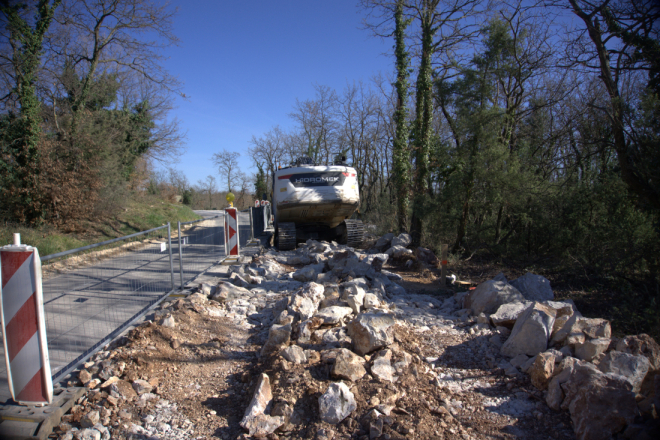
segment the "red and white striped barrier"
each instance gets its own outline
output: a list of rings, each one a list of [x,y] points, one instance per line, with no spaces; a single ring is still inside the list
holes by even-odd
[[[239,256],[239,233],[237,216],[238,212],[237,208],[226,208],[225,210],[227,214],[225,217],[225,237],[228,251],[227,256]]]
[[[17,403],[34,405],[51,403],[53,390],[48,353],[44,315],[40,258],[37,249],[29,246],[5,246],[0,249],[0,312],[4,337],[4,347],[9,386],[12,397]]]

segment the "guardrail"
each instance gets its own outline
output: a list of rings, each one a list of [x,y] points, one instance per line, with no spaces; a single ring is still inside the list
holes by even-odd
[[[212,218],[180,223],[174,235],[170,224],[118,238],[42,257],[43,269],[43,296],[48,346],[53,382],[59,381],[98,350],[117,336],[173,292],[184,287],[186,283],[218,262],[224,254],[224,214]],[[0,374],[6,374],[3,361],[0,365]],[[179,276],[175,278],[175,267],[179,269]]]

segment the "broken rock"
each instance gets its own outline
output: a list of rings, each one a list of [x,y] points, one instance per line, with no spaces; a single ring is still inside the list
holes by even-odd
[[[609,351],[598,365],[598,369],[604,373],[612,373],[620,375],[626,378],[631,383],[633,393],[639,393],[642,383],[650,367],[650,363],[647,358],[641,355],[636,355],[615,351]]]
[[[371,367],[371,372],[373,376],[382,381],[394,382],[395,378],[394,374],[396,370],[392,367],[391,362],[392,354],[391,350],[387,349],[380,352],[377,357],[373,358],[373,363]]]
[[[344,383],[332,383],[327,390],[319,399],[319,406],[320,418],[325,422],[332,424],[338,424],[354,411],[357,406],[353,394]]]
[[[526,300],[517,289],[509,284],[499,281],[490,280],[480,284],[464,298],[464,308],[470,308],[473,314],[478,315],[482,313],[489,314],[495,313],[501,305],[516,302],[522,303]]]
[[[541,303],[532,303],[520,316],[517,320],[509,337],[502,347],[500,351],[503,356],[514,357],[520,354],[525,354],[529,356],[533,356],[546,350],[548,341],[553,326],[555,314],[555,310]]]
[[[504,326],[510,328],[514,326],[517,319],[525,310],[530,304],[529,302],[514,302],[501,305],[496,312],[490,315],[490,318],[494,326]]]
[[[616,350],[622,352],[637,355],[643,355],[649,360],[650,364],[649,372],[660,371],[660,346],[653,338],[646,334],[640,334],[636,335],[627,336],[619,341],[616,346]]]
[[[555,364],[555,358],[554,354],[547,352],[539,353],[539,354],[528,372],[532,383],[537,389],[543,390],[547,387],[549,381],[553,375]]]
[[[600,354],[605,352],[609,346],[611,340],[608,338],[594,338],[596,339],[585,340],[584,342],[575,344],[574,347],[575,353],[575,357],[582,360],[591,361]]]
[[[523,276],[518,278],[509,283],[516,288],[528,301],[548,301],[554,299],[554,294],[551,288],[549,280],[542,276],[528,272]]]
[[[354,382],[362,378],[366,373],[364,366],[363,368],[364,359],[347,349],[338,349],[335,362],[331,371],[332,376],[339,379],[349,380]]]
[[[299,364],[307,363],[307,358],[303,350],[300,346],[296,345],[292,345],[282,350],[281,354],[287,361]]]
[[[273,324],[269,331],[269,336],[266,344],[262,347],[261,356],[277,351],[281,346],[288,344],[290,340],[292,328],[291,325],[292,324],[280,325]]]
[[[389,345],[393,343],[393,334],[392,327],[395,323],[395,319],[392,315],[384,313],[365,313],[358,316],[347,325],[347,330],[348,334],[352,339],[354,347],[356,353],[363,355],[375,350]]]
[[[284,417],[278,416],[273,417],[265,414],[266,409],[272,400],[272,395],[269,378],[266,374],[262,373],[251,402],[243,418],[240,423],[241,427],[249,431],[249,435],[257,437],[262,437],[272,433],[278,428],[285,423]]]
[[[349,315],[353,313],[353,309],[349,307],[335,306],[331,306],[322,309],[313,316],[322,320],[322,325],[332,325],[339,324],[345,316]]]

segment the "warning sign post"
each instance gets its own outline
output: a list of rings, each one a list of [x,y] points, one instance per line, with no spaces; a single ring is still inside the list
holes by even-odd
[[[41,262],[37,248],[21,245],[17,239],[14,245],[0,247],[0,314],[4,338],[4,348],[10,392],[15,402],[28,405],[40,405],[52,403],[53,389],[48,353],[43,303]]]

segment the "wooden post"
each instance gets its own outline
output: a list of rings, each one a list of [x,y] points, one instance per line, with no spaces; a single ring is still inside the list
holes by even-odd
[[[446,271],[448,252],[448,244],[442,244],[441,247],[441,275],[440,279],[441,287],[444,288],[446,287],[446,277],[447,273]]]

